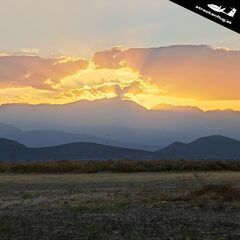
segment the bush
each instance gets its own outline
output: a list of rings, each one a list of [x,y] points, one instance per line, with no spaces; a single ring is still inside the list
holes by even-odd
[[[157,172],[172,171],[176,172],[189,171],[240,171],[240,161],[209,161],[204,160],[200,161],[190,160],[149,160],[143,161],[123,160],[89,161],[66,161],[57,161],[23,162],[16,162],[10,163],[4,162],[0,162],[0,172],[4,173],[72,173],[87,173],[110,172],[128,173],[131,172]]]

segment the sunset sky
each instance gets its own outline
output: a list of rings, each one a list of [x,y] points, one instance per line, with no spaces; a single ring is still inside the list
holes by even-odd
[[[106,0],[44,0],[40,1],[24,0],[8,0],[1,3],[0,16],[1,40],[0,49],[0,104],[7,103],[18,103],[22,102],[35,104],[44,103],[53,103],[62,104],[84,99],[96,99],[116,97],[133,100],[147,108],[151,108],[161,103],[196,106],[204,110],[233,108],[240,111],[240,64],[240,35],[201,17],[166,0],[124,0],[120,1]]]

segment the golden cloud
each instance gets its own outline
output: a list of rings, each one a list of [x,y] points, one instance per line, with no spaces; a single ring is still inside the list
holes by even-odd
[[[87,65],[87,61],[80,59],[74,59],[66,61],[64,58],[49,59],[45,59],[37,56],[17,55],[0,55],[0,88],[19,87],[31,87],[39,89],[51,89],[51,84],[59,81],[64,77],[69,75],[74,74],[79,71],[79,69],[85,68]]]
[[[240,73],[239,63],[240,59],[240,52],[227,49],[214,49],[208,46],[172,46],[168,47],[145,49],[129,49],[121,47],[117,47],[95,53],[91,59],[87,60],[77,57],[65,56],[57,58],[42,58],[38,56],[26,55],[19,56],[0,54],[0,103],[25,102],[34,104],[41,103],[67,103],[83,99],[94,99],[118,97],[131,99],[148,108],[152,107],[160,103],[197,106],[203,109],[220,109],[231,108],[240,110],[240,83],[239,79]]]
[[[239,62],[240,58],[240,51],[236,51],[222,48],[214,48],[204,45],[198,46],[175,46],[146,49],[126,49],[128,50],[115,49],[97,52],[93,57],[93,59],[99,67],[110,68],[117,68],[124,66],[138,71],[142,78],[149,78],[151,83],[155,85],[154,90],[158,89],[160,94],[147,95],[152,99],[147,105],[152,105],[151,102],[160,101],[169,101],[174,104],[185,103],[197,104],[203,108],[207,109],[218,106],[219,108],[226,107],[228,102],[230,107],[237,109],[235,104],[240,98],[239,90],[240,88],[239,78],[240,74]],[[140,96],[133,96],[135,100],[140,98]]]

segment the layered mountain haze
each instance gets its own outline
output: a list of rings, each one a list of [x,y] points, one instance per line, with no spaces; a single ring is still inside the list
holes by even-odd
[[[149,110],[130,100],[123,100],[119,98],[118,98],[91,101],[83,100],[74,103],[63,105],[50,105],[46,104],[42,105],[15,104],[2,105],[0,109],[1,123],[10,124],[25,131],[31,131],[27,133],[28,137],[32,134],[37,138],[32,142],[37,142],[41,136],[37,132],[31,130],[55,130],[49,134],[53,136],[62,136],[62,142],[53,141],[54,144],[68,143],[66,139],[72,142],[84,140],[83,135],[92,136],[85,139],[93,142],[106,144],[108,140],[110,145],[139,148],[146,150],[156,150],[169,144],[176,141],[182,141],[187,142],[192,141],[202,135],[222,135],[235,138],[240,138],[240,132],[239,128],[240,118],[240,113],[236,111],[228,110],[203,111],[192,107],[171,107],[170,110]],[[25,134],[24,144],[29,142]],[[68,132],[68,136],[61,132]],[[19,137],[13,140],[24,139]],[[4,137],[9,137],[9,135],[5,135]],[[45,137],[48,138],[46,133]]]
[[[109,145],[117,147],[122,147],[139,149],[146,150],[155,150],[159,148],[159,144],[158,146],[147,145],[128,142],[120,142],[105,138],[97,137],[93,135],[71,133],[58,130],[34,130],[24,131],[17,128],[11,125],[5,124],[0,124],[0,138],[5,138],[17,141],[29,147],[47,147],[76,142],[88,142],[102,144]]]
[[[240,139],[240,98],[239,91],[240,87],[239,76],[240,51],[220,48],[215,48],[205,45],[178,45],[154,48],[134,48],[114,47],[93,53],[91,58],[85,59],[79,57],[63,56],[50,58],[38,56],[37,52],[33,54],[0,54],[0,124],[0,137],[15,140],[29,147],[46,147],[77,142],[87,142],[126,148],[131,148],[149,151],[155,151],[175,142],[190,142],[202,136],[219,135]]]

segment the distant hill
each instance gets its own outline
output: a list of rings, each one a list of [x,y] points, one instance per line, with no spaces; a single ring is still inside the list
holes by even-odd
[[[53,147],[37,148],[29,148],[15,141],[10,140],[6,139],[0,139],[0,161],[34,161],[57,160],[113,160],[130,159],[128,160],[137,159],[141,160],[146,159],[157,159],[157,154],[152,152],[145,151],[126,148],[122,148],[92,143],[72,143]]]
[[[214,136],[204,137],[200,138],[188,144],[183,143],[179,142],[175,142],[167,147],[160,150],[158,152],[163,158],[178,159],[182,158],[187,159],[214,159],[218,160],[229,159],[240,159],[240,141],[222,136],[218,135],[212,135]]]
[[[63,131],[57,130],[35,130],[23,131],[11,125],[7,124],[0,124],[0,138],[5,138],[13,140],[21,143],[29,147],[44,147],[60,145],[69,143],[78,142],[88,142],[101,144],[114,146],[118,147],[133,148],[144,150],[155,150],[160,147],[155,146],[133,143],[135,142],[123,142],[117,141],[107,138],[103,138],[92,135],[86,134],[71,133]]]
[[[126,148],[116,147],[93,143],[88,143],[78,142],[50,147],[36,148],[30,148],[15,141],[4,139],[0,139],[0,161],[34,161],[57,160],[122,160],[126,159],[133,160],[145,160],[168,159],[172,160],[177,159],[202,160],[240,160],[240,141],[222,136],[214,135],[215,136],[203,137],[198,139],[188,144],[179,142],[175,142],[167,147],[155,152]]]

